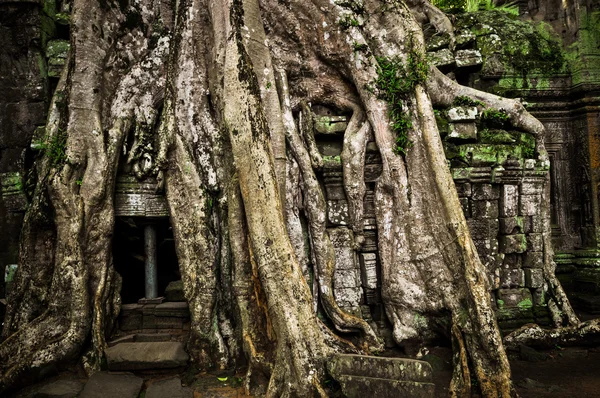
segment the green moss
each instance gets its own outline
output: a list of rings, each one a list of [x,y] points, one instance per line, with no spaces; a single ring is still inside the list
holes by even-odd
[[[66,151],[66,147],[67,135],[65,131],[59,129],[56,134],[42,142],[37,143],[33,144],[39,149],[44,151],[45,156],[49,159],[52,166],[56,167],[60,167],[66,162],[67,158]]]
[[[350,28],[351,27],[357,27],[361,26],[357,19],[353,16],[348,14],[346,14],[340,19],[339,23],[342,29],[342,30],[346,30]]]
[[[505,130],[495,129],[484,129],[479,132],[479,140],[481,143],[498,144],[507,144],[516,143],[517,141],[514,134],[509,132]]]
[[[411,116],[404,110],[403,103],[409,100],[410,95],[418,84],[422,83],[426,80],[429,67],[426,61],[425,55],[417,52],[410,49],[405,66],[400,58],[395,58],[377,57],[377,70],[378,76],[374,84],[377,90],[377,96],[381,99],[385,100],[389,105],[389,116],[392,126],[392,130],[396,133],[395,142],[396,140],[395,152],[399,154],[405,154],[407,150],[412,144],[408,137],[408,133],[412,126]]]
[[[486,105],[482,102],[478,100],[473,99],[467,96],[459,96],[454,99],[453,103],[453,106],[484,106]]]
[[[503,110],[499,110],[492,108],[488,108],[483,111],[480,118],[480,125],[485,128],[497,129],[501,129],[509,127],[509,117],[507,113]]]
[[[503,308],[504,306],[504,301],[500,299],[499,300],[498,298],[497,303],[498,308]]]
[[[517,304],[517,307],[523,310],[528,309],[533,307],[533,303],[532,303],[531,299],[528,298],[523,300]]]

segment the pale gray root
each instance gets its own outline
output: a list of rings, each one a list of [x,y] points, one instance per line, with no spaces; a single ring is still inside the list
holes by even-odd
[[[326,226],[326,204],[324,196],[314,171],[309,152],[303,143],[294,123],[285,123],[285,134],[292,153],[298,164],[302,176],[305,200],[305,211],[307,216],[310,233],[312,254],[315,260],[315,281],[318,285],[320,300],[327,314],[338,330],[346,332],[353,331],[360,331],[364,340],[364,348],[368,350],[378,351],[384,349],[372,329],[364,320],[348,313],[341,309],[335,300],[333,292],[333,277],[335,269],[335,253]],[[284,119],[289,120],[293,118],[291,108],[287,105],[289,101],[288,83],[283,73],[280,86]],[[304,114],[312,114],[308,106],[303,106]]]
[[[434,5],[428,0],[407,0],[406,2],[416,20],[421,24],[428,21],[432,24],[438,33],[449,35],[450,40],[450,48],[454,50],[455,44],[454,29],[452,24],[447,15]]]
[[[273,330],[268,317],[267,303],[261,288],[256,263],[252,261],[248,239],[248,233],[244,218],[245,217],[242,199],[237,178],[232,178],[228,196],[229,200],[229,221],[228,225],[232,238],[230,242],[233,260],[233,283],[234,293],[239,313],[239,317],[243,350],[248,363],[244,385],[247,395],[260,395],[265,394],[272,371],[274,361],[271,348],[276,342]]]
[[[504,344],[507,349],[516,350],[522,345],[543,349],[549,349],[558,346],[597,345],[600,343],[600,319],[595,319],[586,322],[582,322],[576,325],[550,329],[546,329],[534,324],[528,324],[514,331],[504,338]]]
[[[364,235],[363,231],[364,223],[363,219],[364,209],[364,200],[366,189],[364,179],[366,146],[371,134],[371,128],[361,108],[356,106],[344,135],[343,148],[341,155],[341,159],[345,191],[348,202],[348,207],[356,248],[360,248],[364,242]]]
[[[443,74],[436,67],[431,67],[427,86],[428,92],[434,104],[449,107],[457,96],[466,96],[482,102],[488,106],[500,110],[504,110],[509,117],[512,125],[534,135],[536,139],[536,152],[539,166],[549,167],[548,157],[544,145],[545,129],[542,123],[527,111],[520,100],[505,98],[460,85]],[[555,275],[555,265],[553,259],[554,254],[551,241],[549,197],[550,184],[547,180],[542,195],[542,200],[544,255],[544,277],[546,281],[545,289],[547,293],[549,310],[555,326],[577,325],[579,321],[560,283]]]
[[[311,396],[316,392],[322,391],[319,380],[325,374],[324,364],[331,351],[325,342],[323,333],[318,326],[316,315],[312,310],[312,298],[295,255],[287,233],[276,180],[272,150],[268,144],[268,132],[267,123],[263,114],[256,76],[252,72],[252,64],[242,40],[244,17],[241,12],[242,0],[233,0],[230,9],[232,30],[227,43],[224,82],[224,97],[228,99],[225,103],[223,115],[228,130],[242,195],[253,256],[257,264],[258,275],[268,303],[269,315],[277,341],[275,352],[275,363],[267,391],[267,397],[284,396]]]
[[[323,159],[317,146],[314,134],[314,116],[307,102],[303,101],[301,104],[301,110],[299,113],[299,123],[298,121],[301,136],[306,146],[306,149],[310,157],[311,162],[313,169],[321,169],[323,165]]]

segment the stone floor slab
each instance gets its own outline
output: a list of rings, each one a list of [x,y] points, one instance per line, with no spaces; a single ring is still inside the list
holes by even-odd
[[[141,389],[143,384],[143,379],[134,375],[126,374],[113,374],[106,372],[97,372],[88,381],[83,390],[79,398],[138,398]]]
[[[137,370],[166,369],[186,366],[189,359],[188,354],[184,351],[183,344],[179,342],[135,342],[133,343],[123,343],[106,349],[106,353],[109,370],[117,371],[122,370]]]
[[[146,390],[145,398],[183,398],[183,393],[182,391],[181,380],[177,377],[165,380],[154,381]]]

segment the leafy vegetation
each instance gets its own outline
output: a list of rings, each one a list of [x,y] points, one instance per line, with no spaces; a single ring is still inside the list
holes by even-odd
[[[44,153],[49,159],[52,166],[57,167],[62,165],[67,161],[66,147],[67,135],[65,131],[59,129],[56,134],[42,142],[37,143],[36,145],[40,150],[44,151]]]
[[[519,16],[519,9],[517,4],[513,2],[505,4],[499,5],[493,0],[432,0],[432,4],[449,13],[461,13],[465,12],[470,13],[480,11],[488,11],[495,10],[505,12],[512,15]]]
[[[455,106],[480,106],[485,107],[484,103],[478,100],[475,100],[467,96],[459,96],[454,99],[453,104]]]
[[[396,135],[395,140],[395,152],[399,154],[406,154],[406,150],[413,144],[408,137],[408,132],[412,127],[412,123],[410,117],[404,109],[403,104],[409,100],[409,96],[413,91],[416,85],[420,84],[426,80],[429,67],[423,54],[410,50],[405,66],[400,58],[396,58],[376,57],[378,63],[377,70],[378,76],[375,82],[378,97],[389,103],[389,116],[392,124],[392,128]]]

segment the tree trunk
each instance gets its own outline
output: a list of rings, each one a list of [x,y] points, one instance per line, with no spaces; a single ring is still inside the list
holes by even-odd
[[[425,62],[423,34],[410,9],[400,1],[375,0],[334,2],[323,0],[181,0],[154,14],[152,0],[129,4],[74,0],[70,59],[54,97],[47,124],[47,143],[62,143],[67,156],[56,160],[48,151],[37,160],[38,179],[35,195],[27,213],[22,236],[20,265],[7,314],[0,351],[0,392],[45,367],[83,355],[89,372],[99,369],[107,339],[119,310],[120,277],[112,267],[113,199],[118,162],[132,162],[139,178],[155,173],[167,199],[181,273],[192,322],[188,351],[199,368],[224,368],[233,364],[241,348],[248,361],[247,390],[269,396],[327,395],[321,384],[325,377],[325,362],[335,352],[377,352],[383,345],[370,324],[340,307],[332,290],[336,257],[327,227],[325,197],[317,176],[325,163],[314,140],[312,104],[324,104],[351,115],[343,140],[342,164],[355,250],[363,245],[364,162],[367,142],[374,137],[384,168],[375,188],[383,300],[396,342],[409,350],[419,349],[430,332],[432,318],[449,315],[455,358],[452,395],[468,395],[474,377],[485,397],[509,397],[512,393],[509,367],[491,305],[487,274],[475,250],[444,155],[431,102],[443,103],[465,93],[490,104],[501,100],[516,126],[541,136],[543,127],[517,103],[456,85]],[[548,256],[546,274],[570,323],[578,323],[556,279]],[[382,84],[385,67],[412,83],[391,101],[391,88]],[[449,20],[428,3],[419,2],[412,11],[427,14],[441,30],[448,30]],[[409,146],[398,148],[399,133],[391,126],[393,110],[401,108]],[[134,144],[127,157],[120,151],[130,137],[152,143],[149,151]],[[151,156],[153,164],[145,170],[137,163],[142,156]],[[224,334],[223,321],[235,325],[234,337]],[[543,141],[539,138],[538,151],[543,161]],[[328,321],[324,323],[317,316],[321,311]]]

